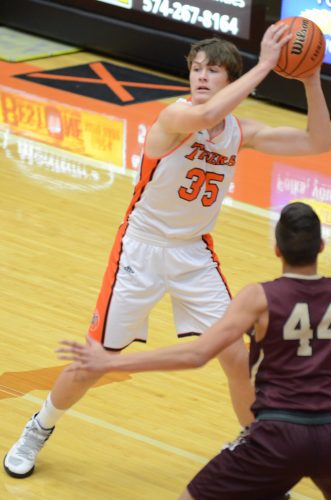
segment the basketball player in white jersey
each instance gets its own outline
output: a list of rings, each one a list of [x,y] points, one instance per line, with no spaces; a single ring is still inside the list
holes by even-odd
[[[192,47],[188,60],[191,94],[191,101],[180,100],[163,109],[147,135],[139,181],[123,222],[116,237],[88,335],[101,343],[105,349],[120,351],[134,341],[146,342],[148,317],[151,310],[165,293],[169,293],[172,301],[175,324],[178,336],[199,335],[223,315],[230,301],[230,293],[213,248],[210,232],[214,225],[235,169],[240,148],[249,147],[271,154],[294,155],[316,154],[331,149],[330,118],[321,87],[319,68],[313,76],[304,80],[308,106],[307,129],[303,130],[290,127],[273,128],[249,119],[237,120],[231,113],[275,67],[281,48],[290,38],[284,25],[269,27],[262,40],[259,61],[250,71],[240,77],[242,63],[240,53],[232,43],[217,39],[201,41]],[[33,472],[38,453],[52,432],[56,423],[63,413],[81,398],[99,377],[98,373],[64,370],[58,379],[40,411],[29,420],[21,436],[5,456],[4,465],[6,472],[14,477],[27,477]],[[250,409],[255,394],[249,379],[248,352],[241,338],[220,354],[219,360],[228,378],[234,409],[242,426],[248,425],[253,419]]]

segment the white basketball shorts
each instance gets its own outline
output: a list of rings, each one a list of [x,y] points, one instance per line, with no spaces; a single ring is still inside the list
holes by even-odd
[[[120,229],[112,250],[93,318],[89,331],[89,335],[101,342],[108,349],[121,350],[135,340],[146,342],[148,333],[148,320],[151,309],[168,292],[171,298],[174,320],[178,337],[190,335],[199,335],[223,315],[231,299],[231,295],[224,277],[221,272],[219,262],[213,250],[211,235],[205,235],[192,241],[176,243],[171,241],[163,242],[152,242],[143,239],[126,235],[123,237]]]

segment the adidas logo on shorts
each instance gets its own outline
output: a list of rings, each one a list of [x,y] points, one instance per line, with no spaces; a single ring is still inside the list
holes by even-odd
[[[130,274],[134,274],[134,270],[129,266],[125,266],[123,269]]]

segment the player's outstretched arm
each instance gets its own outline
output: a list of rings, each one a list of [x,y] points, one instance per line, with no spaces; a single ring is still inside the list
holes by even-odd
[[[74,341],[65,340],[61,342],[61,347],[56,350],[59,359],[75,362],[66,370],[74,371],[79,370],[86,370],[103,373],[110,371],[125,371],[134,372],[172,370],[176,370],[201,367],[221,351],[240,338],[242,334],[257,322],[267,307],[266,299],[261,285],[255,284],[244,288],[231,303],[225,315],[196,340],[146,352],[135,353],[119,355],[105,350],[99,343],[88,337],[85,345]]]

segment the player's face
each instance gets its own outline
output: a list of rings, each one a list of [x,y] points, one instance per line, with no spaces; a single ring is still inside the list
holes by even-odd
[[[209,65],[208,60],[204,51],[197,52],[197,54],[192,64],[190,72],[190,83],[192,99],[193,104],[202,104],[208,100],[220,90],[229,84],[227,71],[223,66],[213,65]]]

